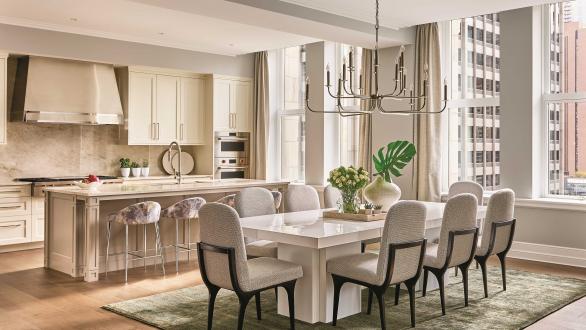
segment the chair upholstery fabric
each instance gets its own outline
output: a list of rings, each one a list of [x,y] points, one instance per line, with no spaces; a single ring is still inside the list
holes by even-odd
[[[278,258],[278,243],[273,241],[265,240],[255,240],[246,243],[246,247],[247,255],[253,257],[267,257]]]
[[[512,220],[514,215],[514,209],[515,193],[510,189],[502,189],[492,194],[488,203],[486,215],[484,222],[483,234],[481,238],[479,238],[479,248],[476,253],[477,255],[484,256],[488,251],[490,240],[492,223]],[[510,235],[510,226],[497,228],[495,243],[491,254],[496,254],[505,250],[507,246]]]
[[[161,207],[159,203],[151,201],[147,201],[131,205],[117,212],[112,214],[108,216],[108,221],[113,221],[125,225],[129,225],[148,224],[158,222],[160,218],[161,211]]]
[[[215,202],[225,204],[232,207],[235,207],[235,200],[236,194],[230,194],[219,199]],[[274,199],[274,205],[275,209],[279,209],[280,206],[282,202],[282,193],[278,191],[271,191],[271,193]]]
[[[242,217],[249,217],[274,214],[276,213],[275,205],[273,196],[270,191],[264,188],[256,187],[242,189],[235,197],[235,203],[234,207],[241,218]]]
[[[330,185],[327,185],[324,190],[324,207],[327,208],[338,208],[339,203],[341,200],[342,196],[340,191],[336,188]]]
[[[288,189],[285,195],[285,212],[295,212],[313,210],[321,209],[320,208],[319,196],[315,188],[308,185],[293,184],[288,186]]]
[[[449,232],[454,231],[472,229],[476,227],[477,203],[477,199],[473,194],[465,193],[454,196],[449,199],[445,207],[443,217],[439,241],[437,247],[431,246],[427,250],[423,265],[435,268],[442,268],[446,262],[449,236]],[[473,235],[455,236],[452,256],[450,262],[449,267],[455,266],[463,263],[469,259],[473,243]]]
[[[469,193],[474,195],[477,199],[478,205],[483,205],[483,200],[484,188],[479,184],[475,182],[471,181],[459,181],[461,182],[456,182],[452,184],[449,188],[448,194],[448,198],[451,198],[457,195],[464,193]]]
[[[201,242],[228,248],[235,248],[236,275],[238,283],[242,290],[247,292],[289,281],[302,277],[302,270],[301,266],[271,258],[259,258],[247,260],[243,234],[238,214],[232,207],[219,203],[207,203],[200,211],[200,228]],[[222,288],[233,290],[230,279],[229,263],[227,255],[208,251],[204,251],[205,266],[208,279],[212,284]]]
[[[161,213],[162,217],[174,219],[182,219],[184,220],[197,218],[200,209],[206,203],[205,199],[199,197],[195,197],[182,200],[164,209]]]
[[[334,258],[327,263],[327,271],[334,274],[358,280],[375,285],[380,285],[384,282],[387,270],[388,258],[390,252],[389,245],[424,239],[426,210],[423,203],[415,201],[401,201],[391,207],[386,218],[382,236],[379,255],[368,253]],[[396,251],[393,273],[391,275],[390,284],[399,283],[414,277],[417,273],[421,251],[420,246]]]

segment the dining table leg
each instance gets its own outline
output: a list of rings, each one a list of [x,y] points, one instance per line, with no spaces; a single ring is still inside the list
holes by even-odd
[[[333,282],[330,274],[326,273],[326,264],[328,260],[337,257],[360,253],[360,241],[319,249],[279,243],[278,248],[278,259],[295,263],[301,265],[303,269],[303,277],[297,281],[295,289],[295,315],[296,319],[312,324],[317,322],[328,323],[332,321],[333,305]],[[353,315],[361,312],[361,287],[347,282],[342,288],[339,299],[345,303],[339,306],[338,319]],[[288,316],[288,304],[285,289],[279,288],[278,313],[284,316]]]

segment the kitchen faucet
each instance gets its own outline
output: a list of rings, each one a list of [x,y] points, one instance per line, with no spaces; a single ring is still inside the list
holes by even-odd
[[[178,184],[181,184],[182,180],[181,169],[181,148],[180,144],[176,141],[174,141],[170,143],[168,151],[168,158],[172,168],[173,168],[174,177],[177,181]],[[179,169],[177,171],[174,166],[172,162],[172,157],[171,153],[173,149],[173,146],[176,146],[178,151],[177,158],[178,156],[178,165]]]

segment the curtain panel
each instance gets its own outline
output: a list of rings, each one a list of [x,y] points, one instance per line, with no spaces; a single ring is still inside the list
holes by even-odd
[[[254,62],[253,100],[253,134],[250,146],[250,177],[256,179],[265,179],[267,171],[266,165],[267,161],[267,157],[269,122],[269,88],[268,65],[268,52],[264,51],[255,53]]]

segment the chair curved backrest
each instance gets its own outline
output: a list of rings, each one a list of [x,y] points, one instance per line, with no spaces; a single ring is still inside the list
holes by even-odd
[[[455,196],[449,199],[445,206],[441,228],[437,256],[439,264],[445,263],[448,252],[448,244],[450,232],[473,229],[476,228],[477,206],[477,198],[472,194],[464,193]],[[473,235],[463,235],[454,237],[452,253],[449,265],[447,266],[459,265],[470,259],[471,251],[476,248],[473,241]]]
[[[377,278],[381,282],[385,279],[387,268],[388,256],[390,252],[389,245],[393,244],[424,240],[425,228],[426,209],[423,203],[416,201],[400,201],[392,206],[388,211],[385,222],[381,239],[379,257],[377,267]],[[404,280],[415,277],[419,269],[421,256],[421,246],[417,246],[396,251],[394,262],[393,272],[391,275],[391,280],[394,284],[396,280]]]
[[[242,217],[248,217],[274,214],[276,213],[275,206],[275,201],[273,195],[270,191],[264,188],[257,187],[243,188],[239,193],[236,194],[234,202],[234,207],[241,218]]]
[[[320,209],[319,197],[316,189],[308,185],[291,184],[293,185],[289,185],[287,191],[285,195],[285,212],[295,212],[302,211],[315,210]]]
[[[340,191],[336,188],[331,185],[327,185],[324,190],[324,207],[327,208],[337,208],[338,206],[338,202],[341,200],[342,196]]]
[[[247,282],[249,277],[248,273],[247,258],[242,230],[239,217],[236,211],[232,208],[224,204],[216,203],[208,203],[203,206],[199,212],[200,226],[200,237],[201,243],[223,248],[234,249],[236,276],[239,284]],[[230,274],[228,255],[220,253],[204,250],[203,252],[207,280],[214,285],[223,288],[233,290]]]
[[[488,202],[486,216],[484,221],[483,232],[480,248],[478,252],[481,255],[485,255],[488,251],[491,238],[493,222],[494,223],[512,220],[514,215],[514,209],[515,193],[510,189],[502,189],[492,194]],[[511,227],[509,226],[505,226],[501,228],[497,228],[494,244],[491,254],[496,254],[505,250],[509,244]]]
[[[114,221],[121,224],[127,225],[148,224],[157,222],[160,220],[161,208],[160,204],[156,202],[150,201],[133,204],[124,208],[116,213],[112,214],[108,217],[108,221]]]
[[[457,195],[464,193],[469,193],[474,195],[477,199],[478,205],[483,205],[483,200],[484,188],[479,184],[475,182],[471,181],[459,181],[461,182],[456,182],[452,184],[449,188],[448,194],[448,198],[451,198]]]
[[[162,216],[167,218],[180,219],[193,219],[198,217],[199,211],[203,205],[205,205],[206,201],[204,198],[198,197],[193,197],[178,202],[168,207],[162,211]]]
[[[274,206],[275,210],[278,210],[280,207],[282,202],[282,198],[283,196],[281,192],[277,191],[271,191],[274,201]]]

